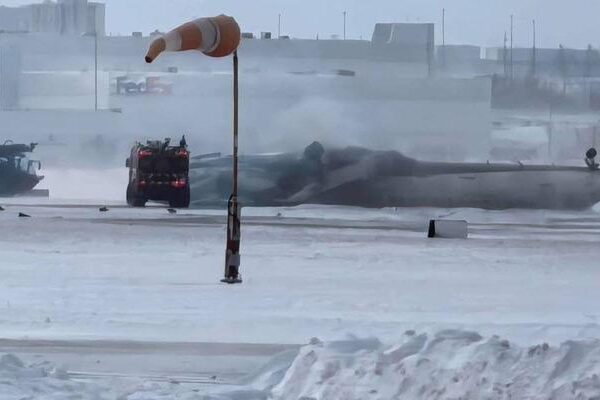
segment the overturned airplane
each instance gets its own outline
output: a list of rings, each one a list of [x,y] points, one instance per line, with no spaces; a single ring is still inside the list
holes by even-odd
[[[544,165],[426,162],[410,158],[394,151],[374,151],[363,148],[326,149],[315,141],[300,154],[291,153],[241,156],[239,185],[242,204],[246,206],[291,206],[305,204],[345,205],[376,208],[389,207],[467,207],[489,209],[525,208],[548,209],[587,209],[600,201],[600,173],[594,148],[588,151],[585,160],[586,166],[577,167]],[[211,155],[195,157],[191,164],[192,199],[195,207],[225,205],[231,189],[231,156]]]

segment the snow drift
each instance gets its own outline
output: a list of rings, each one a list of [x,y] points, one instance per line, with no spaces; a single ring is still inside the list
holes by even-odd
[[[0,398],[4,400],[39,399],[45,400],[74,398],[89,399],[104,399],[109,391],[93,384],[86,384],[72,381],[64,370],[58,369],[46,362],[41,362],[37,364],[27,366],[18,358],[12,355],[3,355],[0,359]]]
[[[475,332],[448,330],[431,335],[408,331],[396,345],[386,346],[376,339],[354,339],[325,343],[315,339],[298,351],[289,351],[276,356],[263,368],[238,386],[232,387],[197,388],[143,381],[122,389],[109,382],[94,384],[76,382],[65,372],[43,363],[27,367],[16,357],[8,355],[0,358],[0,394],[2,399],[20,399],[24,398],[49,399],[75,398],[92,399],[118,398],[125,400],[141,399],[148,400],[171,398],[192,399],[233,399],[244,400],[267,399],[277,400],[366,399],[380,400],[397,399],[478,399],[528,399],[592,400],[600,398],[600,340],[568,341],[557,347],[541,344],[526,348],[517,346],[496,336],[485,339]]]
[[[344,342],[322,343],[315,341],[302,349],[280,383],[272,389],[273,399],[362,399],[530,399],[600,399],[600,340],[568,341],[556,348],[543,344],[525,348],[518,347],[497,337],[485,339],[476,333],[464,331],[443,331],[434,335],[407,333],[399,344],[386,347],[376,340],[351,340]]]

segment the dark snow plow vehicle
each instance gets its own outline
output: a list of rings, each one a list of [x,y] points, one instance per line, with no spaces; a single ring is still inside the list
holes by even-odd
[[[132,147],[130,155],[125,164],[129,169],[129,181],[126,194],[128,205],[135,207],[144,207],[148,200],[168,202],[170,207],[179,208],[188,208],[190,203],[190,189],[188,177],[189,171],[189,153],[184,136],[178,146],[171,146],[169,137],[162,141],[149,141],[145,144],[137,143]]]
[[[44,177],[37,175],[36,171],[42,167],[39,161],[29,160],[25,154],[33,152],[37,145],[35,142],[28,145],[22,144],[15,144],[9,140],[0,145],[0,196],[13,196],[30,192]]]

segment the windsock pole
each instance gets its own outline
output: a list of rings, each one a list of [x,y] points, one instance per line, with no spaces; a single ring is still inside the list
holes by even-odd
[[[145,57],[146,63],[152,63],[162,52],[197,50],[210,57],[223,57],[233,54],[233,87],[234,95],[233,130],[233,190],[228,202],[227,231],[227,241],[225,263],[225,276],[221,281],[229,284],[242,283],[239,271],[240,262],[241,216],[241,207],[238,202],[238,60],[237,51],[241,38],[240,28],[234,18],[223,15],[207,18],[200,18],[182,25],[178,27],[152,42]]]
[[[238,73],[239,69],[238,64],[238,58],[237,51],[235,51],[233,57],[233,91],[234,89],[233,97],[234,101],[233,118],[233,196],[237,198],[238,192],[238,136],[239,114],[239,88]]]
[[[243,283],[239,272],[239,268],[241,259],[240,252],[241,230],[241,207],[238,201],[238,108],[239,92],[238,87],[238,56],[236,50],[233,55],[233,97],[234,101],[233,108],[233,183],[232,194],[228,202],[227,237],[227,244],[225,260],[225,277],[220,281],[230,284]]]

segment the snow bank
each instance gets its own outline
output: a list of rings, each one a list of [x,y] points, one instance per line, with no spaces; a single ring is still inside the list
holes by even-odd
[[[0,357],[0,398],[4,400],[25,399],[51,400],[72,398],[101,400],[108,399],[133,400],[183,399],[224,400],[318,400],[335,399],[354,400],[430,399],[493,400],[517,399],[522,400],[550,399],[571,400],[600,399],[600,340],[568,341],[557,347],[542,344],[529,347],[518,347],[496,336],[485,339],[477,333],[457,330],[446,330],[432,335],[407,332],[399,343],[393,346],[386,346],[376,339],[354,339],[324,343],[316,339],[298,351],[290,351],[277,355],[263,368],[235,386],[203,386],[153,382],[140,380],[124,386],[113,381],[79,382],[72,380],[68,373],[57,369],[46,363],[28,366],[14,356],[8,355]]]
[[[96,377],[93,382],[91,377],[85,378],[81,381],[70,376],[68,372],[56,368],[46,361],[31,365],[27,365],[16,356],[8,354],[0,357],[0,400],[116,400],[253,400],[266,400],[268,396],[267,392],[249,387],[239,386],[216,386],[212,387],[200,384],[196,385],[192,384],[185,385],[175,381],[147,381],[131,378],[127,379],[107,376],[106,378]],[[269,363],[270,370],[262,372],[261,376],[278,374],[278,363]],[[262,381],[256,381],[262,384],[267,384]]]
[[[518,347],[497,337],[483,339],[479,334],[465,331],[443,331],[434,335],[407,333],[399,345],[388,347],[375,340],[351,340],[344,342],[321,343],[317,340],[302,349],[281,381],[272,390],[273,399],[295,400],[300,399],[417,399],[421,400],[434,399],[548,399],[600,399],[600,341],[568,341],[556,348],[543,344],[526,348]]]
[[[38,399],[42,400],[67,399],[75,398],[84,399],[101,399],[108,398],[108,390],[95,385],[75,382],[70,380],[67,373],[44,362],[38,364],[27,366],[18,358],[12,355],[2,355],[0,359],[0,399],[5,400]]]
[[[11,354],[0,356],[0,400],[23,400],[27,399],[44,400],[63,400],[67,399],[90,400],[128,400],[189,399],[197,398],[197,393],[191,390],[183,390],[173,385],[160,384],[151,382],[137,382],[126,385],[117,385],[113,382],[80,382],[72,379],[66,371],[58,369],[46,361],[31,365],[26,365],[17,357]]]

